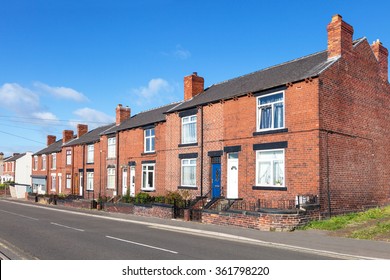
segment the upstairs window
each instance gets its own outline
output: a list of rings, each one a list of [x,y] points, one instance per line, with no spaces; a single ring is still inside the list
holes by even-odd
[[[88,145],[87,156],[87,163],[94,163],[94,145],[92,144],[90,145]]]
[[[56,169],[56,155],[54,152],[51,156],[52,158],[52,168],[53,170]]]
[[[38,170],[38,156],[34,156],[34,163],[33,170]],[[6,165],[5,166],[6,168]]]
[[[72,161],[72,151],[70,150],[66,150],[66,165],[71,165]]]
[[[108,153],[107,157],[110,158],[115,158],[116,156],[116,138],[114,137],[110,138],[108,138]]]
[[[155,129],[153,128],[149,128],[151,129],[145,129],[144,132],[144,152],[147,153],[154,152],[155,150]]]
[[[197,130],[196,126],[197,118],[196,114],[191,116],[183,117],[182,120],[182,144],[186,144],[195,143],[197,142]]]
[[[46,155],[42,155],[42,170],[46,170]]]
[[[278,129],[284,128],[284,92],[279,92],[277,93],[261,96],[257,98],[257,131],[269,130]]]

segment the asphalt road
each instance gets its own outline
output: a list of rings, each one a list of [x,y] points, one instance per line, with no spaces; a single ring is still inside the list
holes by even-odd
[[[0,200],[0,243],[13,250],[20,258],[31,259],[56,260],[142,260],[146,259],[155,260],[223,260],[227,259],[236,260],[314,260],[319,259],[323,260],[332,258],[310,253],[271,247],[243,241],[237,241],[189,232],[184,228],[165,228],[135,221],[129,221],[110,219],[103,219],[87,213],[81,213],[68,210],[61,210],[33,205],[14,203]]]

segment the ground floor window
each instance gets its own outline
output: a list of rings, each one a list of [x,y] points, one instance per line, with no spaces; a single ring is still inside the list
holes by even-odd
[[[71,174],[66,174],[66,188],[69,189],[71,188],[71,182],[72,178],[71,180]]]
[[[142,190],[149,191],[151,191],[155,189],[155,164],[143,164],[142,167]]]
[[[276,150],[265,150],[257,151],[256,156],[256,185],[261,186],[268,186],[281,187],[285,185],[285,162],[284,149],[278,149]]]
[[[94,172],[87,172],[87,187],[86,187],[88,191],[93,191],[94,187],[93,189],[94,181]]]
[[[196,159],[182,159],[181,162],[181,185],[184,186],[192,187],[196,187]]]
[[[115,168],[108,168],[107,171],[107,188],[112,189],[116,188],[115,187]]]

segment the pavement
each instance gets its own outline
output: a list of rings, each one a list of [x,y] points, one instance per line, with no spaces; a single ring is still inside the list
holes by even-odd
[[[70,211],[78,215],[92,216],[103,219],[111,219],[126,222],[146,225],[163,230],[179,232],[187,234],[207,236],[214,238],[260,245],[304,252],[343,259],[390,259],[390,243],[381,241],[361,240],[331,236],[324,231],[314,230],[298,230],[291,232],[268,232],[230,226],[221,226],[205,224],[174,219],[170,220],[151,217],[144,217],[140,216],[85,209],[77,209],[68,207],[48,205],[42,205],[23,200],[18,200],[7,198],[5,199],[12,203],[20,203],[29,204],[39,207],[46,207],[56,211]],[[0,259],[30,259],[34,257],[27,256],[19,249],[14,247],[5,241],[0,239]]]

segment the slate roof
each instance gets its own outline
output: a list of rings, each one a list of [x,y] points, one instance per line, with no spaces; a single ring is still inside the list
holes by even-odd
[[[36,155],[49,154],[59,152],[63,151],[62,150],[62,139],[59,140],[45,148],[39,151],[32,155],[34,156]]]
[[[76,138],[63,145],[64,147],[77,145],[84,144],[88,144],[96,142],[100,140],[100,136],[102,132],[103,133],[107,130],[115,126],[115,122],[111,124],[107,125],[96,128],[90,131],[78,138]]]
[[[18,154],[13,156],[7,157],[9,158],[4,159],[4,162],[10,162],[15,161],[26,155],[26,153],[21,153],[23,154]]]
[[[164,114],[166,111],[170,110],[180,104],[180,101],[175,103],[169,104],[164,106],[153,109],[147,111],[141,112],[122,122],[119,126],[115,126],[107,130],[102,133],[104,135],[115,133],[115,132],[134,128],[156,124],[154,123],[162,122],[166,120],[166,115]]]

